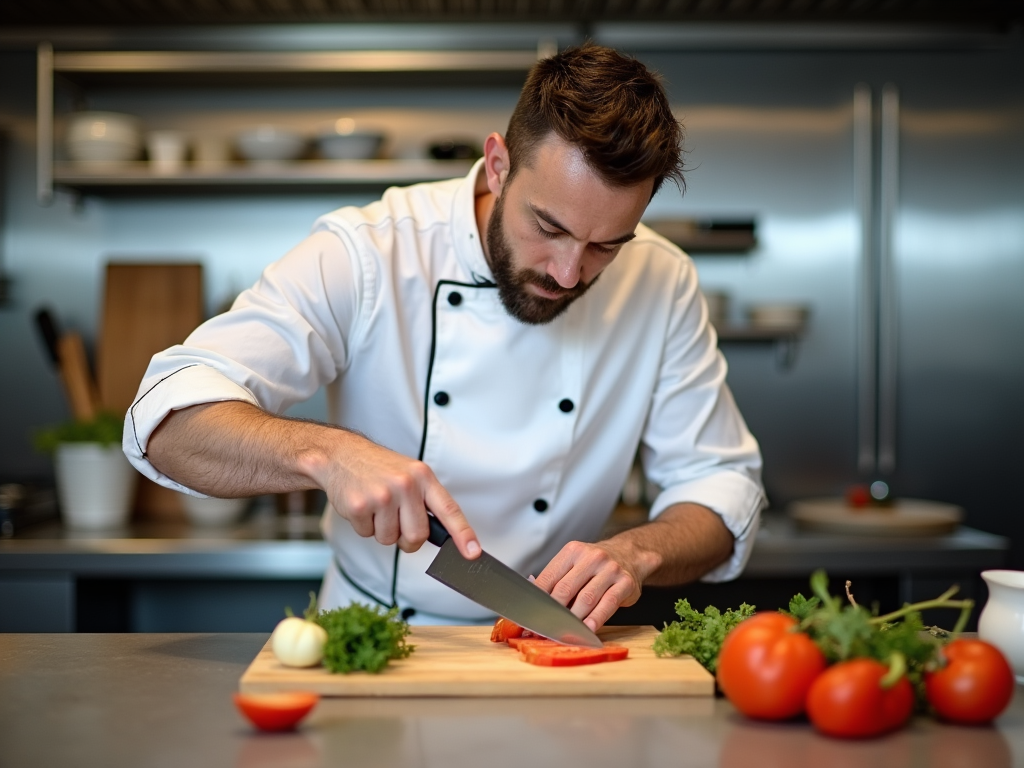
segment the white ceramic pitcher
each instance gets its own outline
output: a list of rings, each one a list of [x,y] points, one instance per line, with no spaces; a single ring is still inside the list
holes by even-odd
[[[981,574],[988,587],[989,597],[979,619],[978,629],[980,638],[998,647],[1006,657],[1014,671],[1018,683],[1024,684],[1024,571],[1002,570],[988,570]]]

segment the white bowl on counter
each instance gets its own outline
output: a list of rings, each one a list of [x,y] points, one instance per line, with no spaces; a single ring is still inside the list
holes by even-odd
[[[244,513],[250,500],[246,498],[234,499],[227,499],[211,497],[201,498],[182,493],[182,500],[189,523],[201,527],[224,527],[235,523],[240,520]]]
[[[372,159],[378,156],[385,139],[385,134],[379,131],[365,130],[358,130],[355,121],[351,118],[340,118],[319,131],[317,138],[317,144],[320,155],[328,159],[347,160],[363,160]]]
[[[66,142],[69,155],[74,162],[85,165],[102,166],[118,165],[137,159],[142,148],[140,122],[134,116],[118,113],[93,111],[75,113],[70,117]]]
[[[239,154],[248,161],[258,163],[282,163],[297,159],[305,151],[306,139],[297,132],[270,125],[262,125],[237,135],[236,144]]]

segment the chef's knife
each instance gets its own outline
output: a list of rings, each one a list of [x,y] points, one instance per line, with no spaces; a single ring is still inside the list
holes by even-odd
[[[596,634],[568,609],[538,587],[486,552],[473,560],[464,559],[442,523],[432,515],[428,515],[430,530],[428,540],[441,549],[427,569],[427,574],[473,601],[533,632],[562,644],[601,648],[603,644]]]

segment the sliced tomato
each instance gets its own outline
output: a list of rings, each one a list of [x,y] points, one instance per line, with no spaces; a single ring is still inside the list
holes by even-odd
[[[246,718],[262,731],[280,731],[292,729],[314,708],[320,698],[317,694],[305,692],[288,692],[284,693],[252,694],[233,693],[235,704]]]
[[[607,646],[599,649],[574,646],[523,644],[520,648],[520,657],[526,662],[540,666],[550,666],[554,667],[571,666],[600,663],[625,659],[628,655],[628,648],[620,646]]]
[[[604,650],[608,657],[606,661],[617,661],[622,660],[628,657],[629,650],[627,647],[610,644],[605,644]]]
[[[510,638],[515,638],[522,637],[524,632],[524,628],[500,616],[493,626],[490,639],[494,642],[498,643],[505,642]]]
[[[560,645],[548,639],[531,634],[530,638],[526,636],[510,638],[506,641],[509,646],[518,650],[525,645],[554,646],[556,647]]]

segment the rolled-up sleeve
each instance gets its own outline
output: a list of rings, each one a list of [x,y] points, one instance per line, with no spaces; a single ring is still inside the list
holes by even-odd
[[[641,453],[647,477],[662,489],[649,511],[652,520],[674,504],[690,502],[705,506],[719,515],[736,540],[731,558],[704,576],[703,581],[723,581],[738,577],[747,562],[759,523],[760,512],[766,504],[761,478],[761,458],[758,444],[746,426],[726,383],[727,364],[717,347],[717,338],[698,287],[697,276],[691,262],[684,262],[667,331],[660,373],[642,442]]]
[[[348,363],[348,353],[353,337],[360,332],[360,309],[366,285],[364,271],[353,245],[335,232],[319,231],[307,238],[283,258],[268,267],[254,287],[242,293],[229,311],[205,322],[182,343],[154,355],[124,423],[123,450],[133,465],[145,476],[169,488],[197,495],[159,472],[147,459],[147,446],[151,435],[171,411],[199,404],[231,400],[248,402],[274,413],[281,413],[292,405],[310,398],[317,390],[342,374]]]

